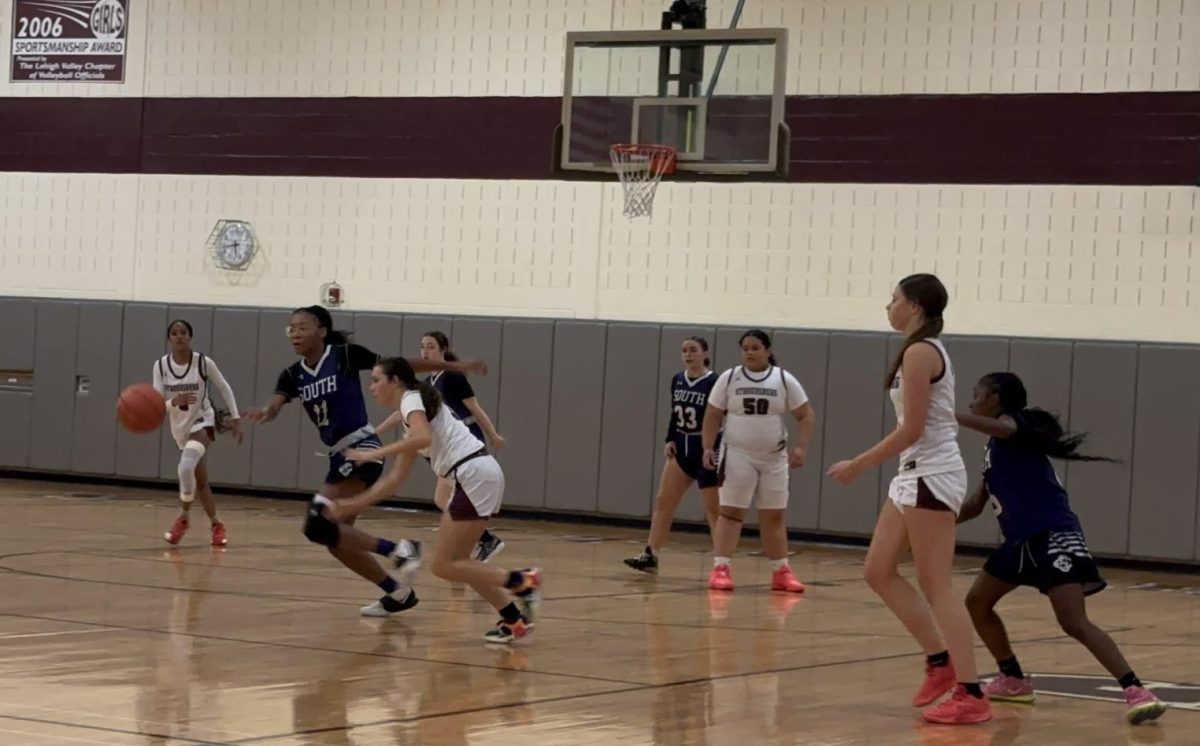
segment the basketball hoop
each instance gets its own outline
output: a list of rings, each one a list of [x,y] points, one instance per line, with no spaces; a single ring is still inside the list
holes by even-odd
[[[674,173],[676,169],[676,150],[668,146],[639,144],[615,144],[610,147],[611,161],[624,190],[624,216],[631,218],[651,215],[656,189],[663,175]]]

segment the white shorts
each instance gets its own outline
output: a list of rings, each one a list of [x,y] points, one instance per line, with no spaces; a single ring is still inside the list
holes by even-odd
[[[504,475],[498,462],[490,455],[484,455],[470,460],[457,467],[449,477],[454,483],[454,488],[446,510],[452,519],[457,520],[487,519],[499,510],[502,502],[505,484]]]
[[[902,513],[905,508],[918,506],[919,483],[923,483],[930,494],[957,515],[965,500],[968,487],[968,478],[966,469],[917,476],[907,475],[898,475],[891,480],[888,496]]]
[[[211,428],[213,430],[209,434],[211,439],[215,440],[215,412],[210,408],[189,425],[185,421],[179,429],[172,427],[172,434],[180,450],[183,450],[189,440],[191,435]]]
[[[767,454],[753,454],[730,447],[723,447],[718,472],[721,480],[719,488],[719,505],[744,509],[751,507],[752,502],[760,509],[783,509],[787,507],[789,492],[788,450],[784,449]]]

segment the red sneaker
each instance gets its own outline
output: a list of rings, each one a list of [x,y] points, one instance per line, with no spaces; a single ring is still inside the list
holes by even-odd
[[[178,544],[188,529],[189,524],[187,515],[181,514],[176,519],[172,525],[170,530],[164,534],[164,538],[169,544],[174,545]]]
[[[225,525],[222,522],[216,521],[212,523],[211,532],[211,545],[217,547],[222,547],[227,545],[227,534]]]
[[[718,565],[713,567],[709,577],[708,585],[711,590],[731,591],[735,588],[728,565]]]
[[[917,707],[923,707],[932,703],[954,688],[957,682],[956,673],[952,663],[945,666],[933,666],[927,665],[924,681],[916,694],[912,697],[912,706]]]
[[[805,587],[803,583],[796,578],[789,567],[785,565],[779,568],[773,572],[771,589],[774,591],[783,591],[793,593],[805,593]]]
[[[975,697],[966,692],[965,686],[959,685],[955,688],[953,696],[939,704],[922,711],[922,715],[926,721],[937,724],[952,725],[962,725],[983,723],[992,720],[992,713],[990,704],[986,697]]]

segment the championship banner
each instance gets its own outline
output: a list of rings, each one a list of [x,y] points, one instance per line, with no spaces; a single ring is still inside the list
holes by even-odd
[[[14,82],[55,82],[122,83],[124,79],[128,24],[128,0],[14,0],[11,48],[12,54],[10,80]]]

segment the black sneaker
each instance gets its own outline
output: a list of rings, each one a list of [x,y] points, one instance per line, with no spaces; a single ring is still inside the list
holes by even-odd
[[[646,550],[638,556],[624,559],[624,563],[628,566],[636,570],[650,574],[657,574],[658,570],[658,558]]]
[[[496,535],[490,532],[487,536],[480,539],[474,550],[474,559],[481,562],[488,562],[502,551],[507,545]]]
[[[535,627],[534,623],[524,617],[511,625],[502,620],[484,634],[484,640],[489,643],[500,644],[509,644],[532,633]]]
[[[386,617],[415,607],[420,602],[414,590],[410,588],[408,594],[402,599],[398,599],[391,595],[385,595],[375,602],[360,609],[360,615],[367,617]]]

